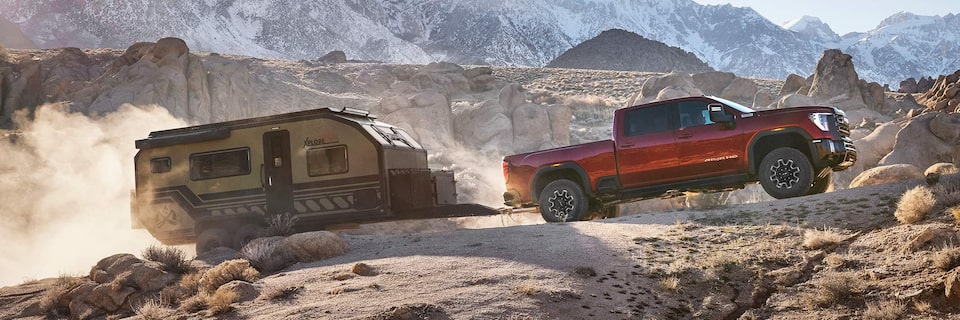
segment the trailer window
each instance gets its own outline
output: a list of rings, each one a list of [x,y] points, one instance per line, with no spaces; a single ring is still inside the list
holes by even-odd
[[[171,160],[168,156],[163,158],[157,158],[151,159],[150,168],[151,166],[151,173],[160,173],[169,172],[171,169]]]
[[[348,172],[347,149],[345,145],[325,148],[313,148],[307,150],[307,163],[309,176],[318,176],[343,173]]]
[[[192,180],[199,180],[216,178],[250,174],[250,152],[248,148],[225,150],[194,154],[190,155],[190,174]]]

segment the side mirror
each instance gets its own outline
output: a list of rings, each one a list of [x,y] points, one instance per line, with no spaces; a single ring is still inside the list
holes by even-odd
[[[708,104],[709,112],[709,116],[711,121],[724,124],[727,128],[731,129],[735,127],[734,116],[724,110],[723,104]]]

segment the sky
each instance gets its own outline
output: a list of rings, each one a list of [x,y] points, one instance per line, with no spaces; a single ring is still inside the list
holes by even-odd
[[[909,12],[920,15],[938,15],[943,16],[950,13],[956,14],[960,13],[960,0],[819,0],[795,0],[789,1],[775,0],[693,0],[698,3],[711,5],[724,4],[730,4],[736,7],[750,7],[775,24],[780,25],[805,15],[817,17],[830,26],[837,34],[841,35],[851,32],[863,32],[873,29],[884,19],[898,12]]]

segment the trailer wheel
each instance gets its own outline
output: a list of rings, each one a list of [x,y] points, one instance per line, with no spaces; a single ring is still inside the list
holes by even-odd
[[[589,204],[583,190],[578,184],[566,179],[561,179],[550,182],[541,192],[539,198],[539,209],[543,218],[548,222],[561,222],[581,220],[586,214],[589,207]]]
[[[813,168],[805,155],[801,152],[795,149],[787,147],[782,147],[772,151],[763,158],[758,169],[759,181],[765,191],[774,198],[781,199],[806,195],[811,188],[813,182],[814,174]]]
[[[213,227],[211,228],[207,228],[200,232],[196,240],[196,250],[197,254],[205,252],[218,247],[231,247],[231,239],[228,233],[222,228]]]
[[[237,228],[233,235],[232,240],[232,245],[235,249],[240,250],[248,243],[253,240],[262,236],[262,233],[264,229],[262,226],[256,224],[250,223],[245,224]]]

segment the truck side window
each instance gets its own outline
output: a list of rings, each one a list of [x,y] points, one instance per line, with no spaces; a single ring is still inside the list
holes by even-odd
[[[307,150],[307,159],[308,175],[312,177],[326,175],[342,173],[348,172],[347,150],[346,146],[340,146],[321,148],[312,148]]]
[[[682,128],[705,125],[714,123],[709,118],[708,102],[703,101],[684,101],[679,103],[680,123],[680,127]]]
[[[674,108],[675,104],[665,104],[656,106],[635,109],[627,112],[625,127],[627,136],[633,136],[645,134],[669,131],[673,129],[670,118],[670,113]]]
[[[249,148],[241,148],[239,149],[232,149],[193,154],[190,155],[190,178],[193,180],[199,180],[250,174],[250,153]]]

